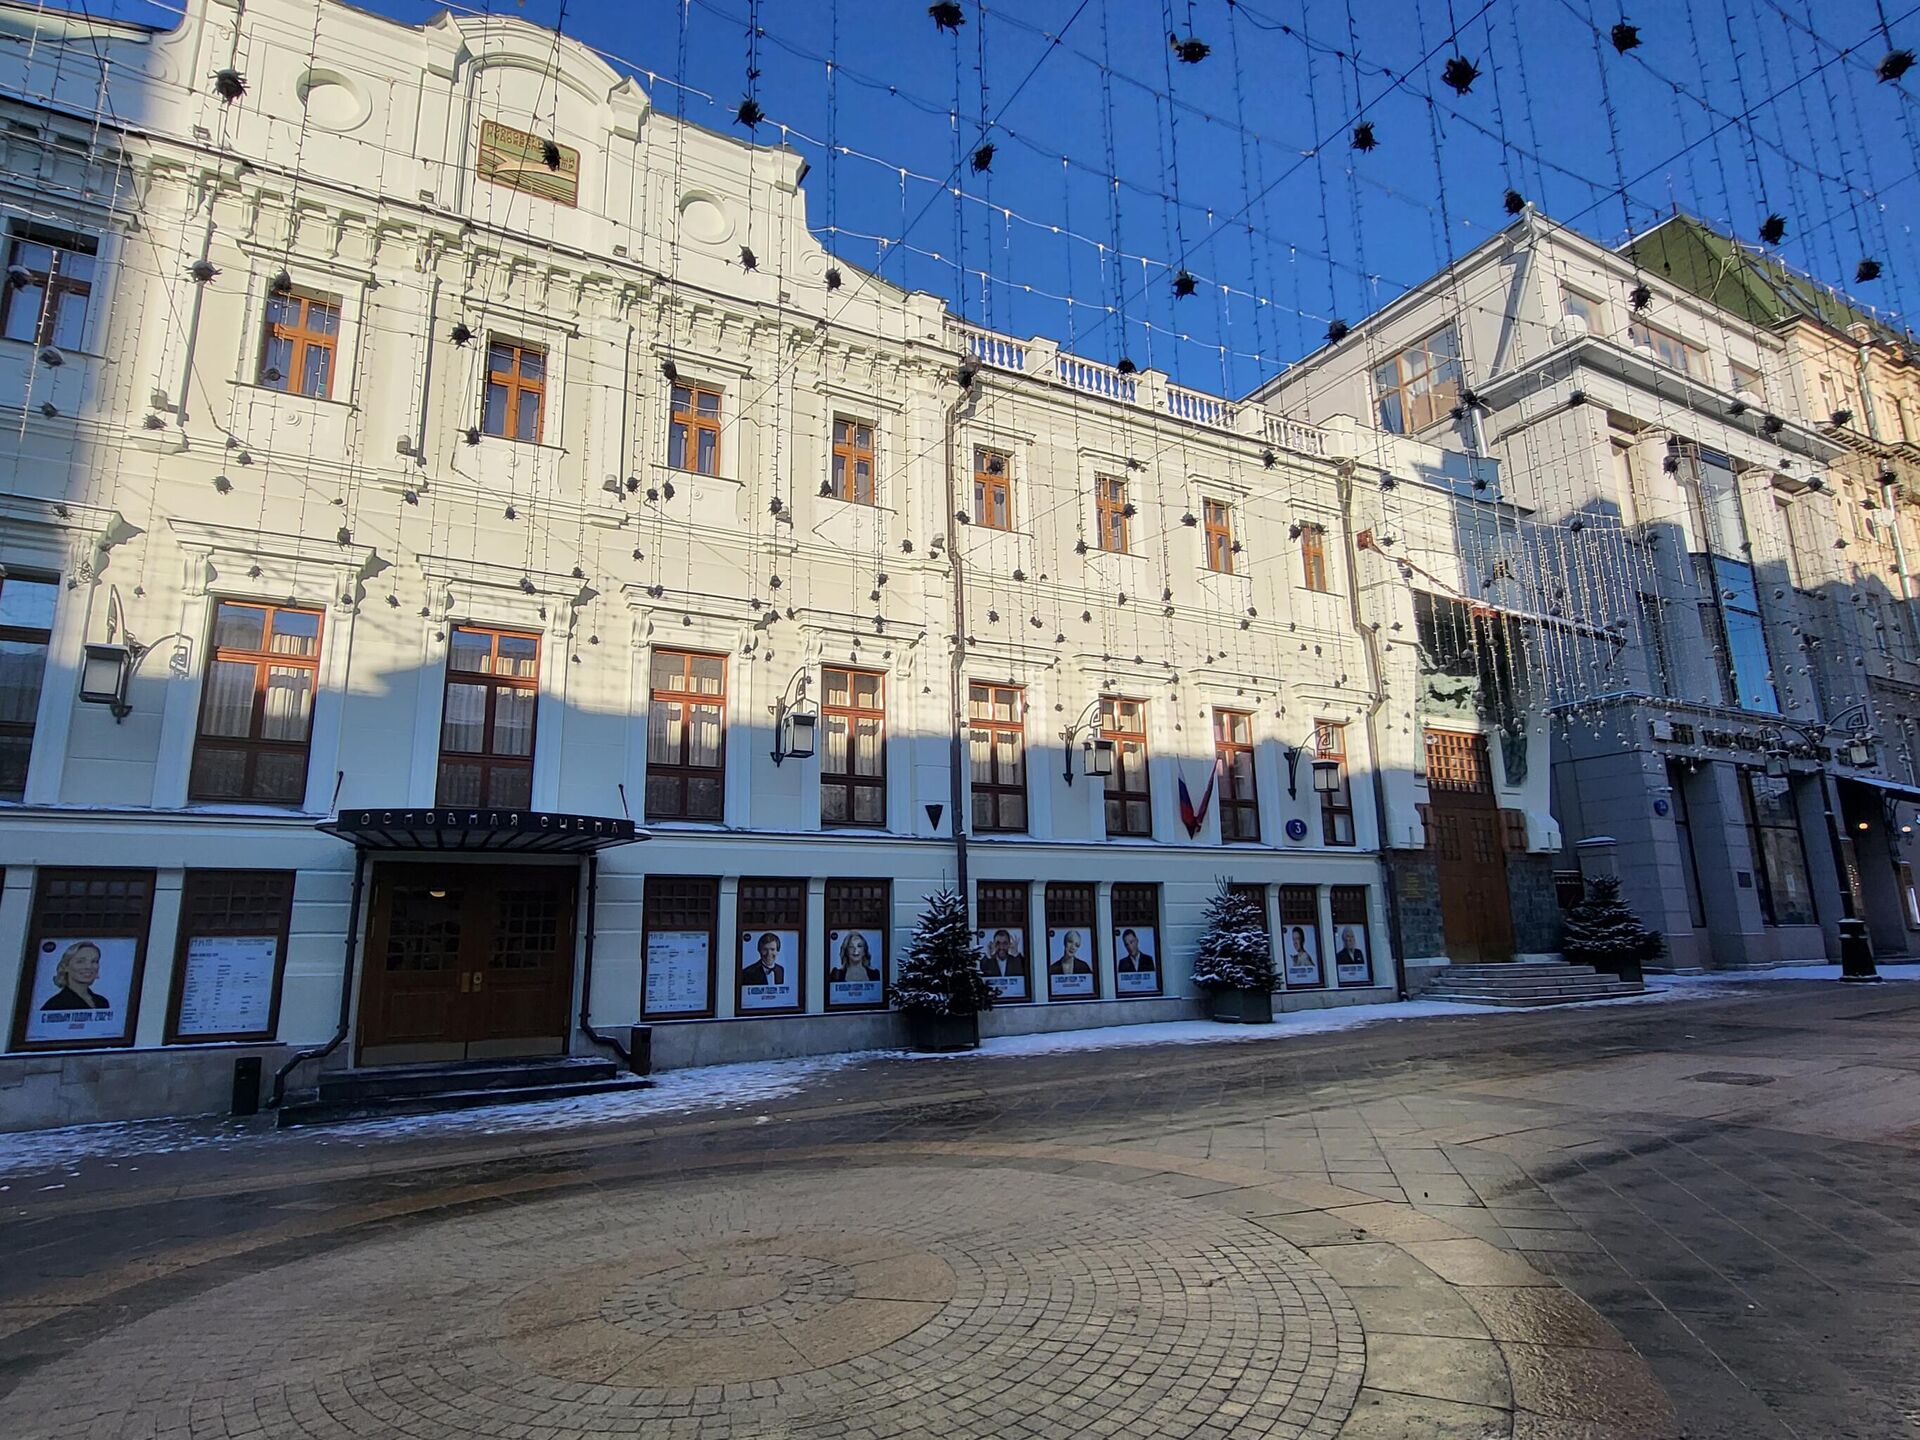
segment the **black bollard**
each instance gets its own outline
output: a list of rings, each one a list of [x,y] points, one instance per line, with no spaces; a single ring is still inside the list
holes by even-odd
[[[1882,978],[1877,972],[1865,921],[1857,918],[1839,920],[1841,977],[1842,982],[1863,983],[1879,982]]]

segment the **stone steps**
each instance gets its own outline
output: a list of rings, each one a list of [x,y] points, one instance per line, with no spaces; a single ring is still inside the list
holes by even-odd
[[[1475,964],[1447,967],[1422,994],[1420,998],[1510,1008],[1530,1008],[1628,996],[1644,993],[1644,984],[1623,981],[1611,974],[1596,972],[1592,966],[1533,961],[1504,964]]]
[[[285,1127],[370,1118],[412,1115],[585,1096],[646,1087],[651,1081],[623,1070],[613,1061],[596,1057],[554,1057],[548,1058],[382,1067],[342,1071],[322,1076],[314,1087],[293,1093],[278,1111],[278,1125]]]

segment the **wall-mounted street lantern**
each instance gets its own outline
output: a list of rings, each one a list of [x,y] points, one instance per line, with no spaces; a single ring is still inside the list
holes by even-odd
[[[790,678],[781,695],[770,708],[774,721],[774,746],[770,755],[777,767],[787,758],[809,759],[814,756],[819,718],[817,711],[806,709],[806,692],[811,676],[810,668],[803,666]]]
[[[94,642],[85,645],[80,684],[80,698],[84,703],[108,705],[118,724],[132,710],[127,698],[130,679],[136,660],[135,650],[127,644]]]
[[[1112,775],[1114,766],[1114,742],[1096,733],[1079,744],[1085,755],[1084,768],[1089,776],[1103,778]],[[1075,781],[1073,758],[1075,745],[1082,730],[1087,728],[1099,710],[1102,702],[1097,697],[1081,713],[1078,718],[1063,729],[1064,779],[1070,787]]]
[[[1340,787],[1340,763],[1334,759],[1316,758],[1311,761],[1312,789],[1319,794],[1336,793]],[[1283,749],[1288,771],[1288,793],[1290,799],[1297,799],[1297,767],[1300,759],[1308,750],[1310,741]]]

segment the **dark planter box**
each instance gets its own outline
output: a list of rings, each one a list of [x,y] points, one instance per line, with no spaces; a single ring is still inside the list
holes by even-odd
[[[1644,983],[1643,962],[1636,958],[1610,957],[1574,963],[1589,963],[1598,973],[1609,974],[1626,983]]]
[[[1273,1021],[1272,996],[1270,992],[1229,989],[1217,989],[1207,992],[1207,1011],[1209,1018],[1225,1023],[1266,1024]]]
[[[910,1046],[915,1050],[930,1052],[949,1052],[978,1049],[980,1042],[978,1016],[974,1013],[962,1015],[942,1015],[908,1012],[904,1014]]]

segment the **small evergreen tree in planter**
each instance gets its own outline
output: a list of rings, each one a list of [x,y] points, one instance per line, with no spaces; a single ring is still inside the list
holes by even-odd
[[[1271,943],[1259,902],[1252,895],[1233,890],[1224,881],[1207,905],[1206,922],[1192,972],[1193,982],[1207,992],[1209,1017],[1225,1022],[1268,1023],[1272,1018],[1272,993],[1281,982],[1273,960]]]
[[[1563,920],[1562,954],[1571,963],[1592,965],[1596,970],[1612,972],[1625,981],[1637,983],[1643,980],[1642,962],[1657,957],[1666,951],[1663,935],[1644,925],[1620,898],[1620,880],[1615,876],[1598,876],[1590,883],[1586,897],[1569,908]]]
[[[891,994],[891,1005],[905,1016],[911,1042],[915,1049],[937,1051],[979,1048],[978,1012],[992,1007],[995,995],[981,971],[981,959],[961,896],[945,888],[931,896],[903,958]]]

